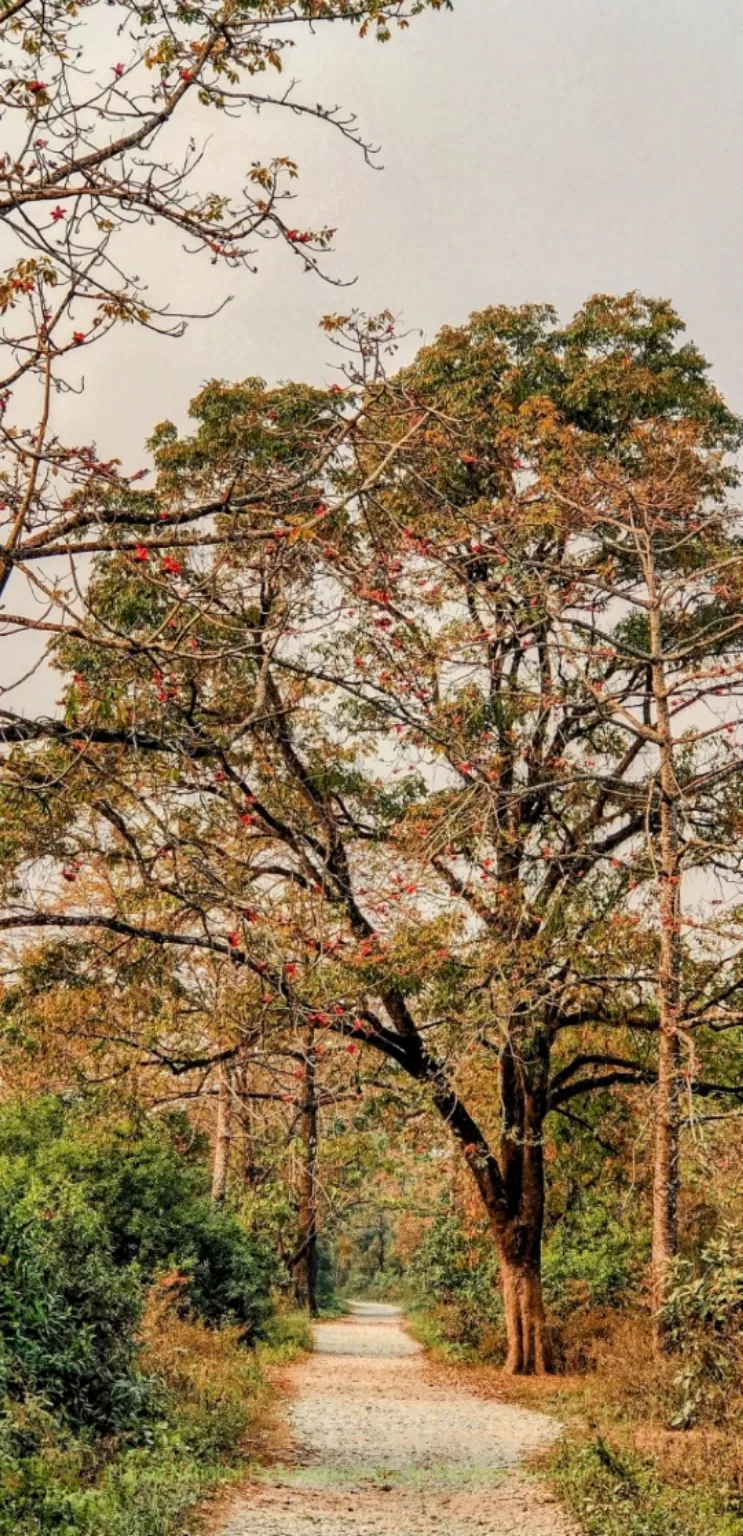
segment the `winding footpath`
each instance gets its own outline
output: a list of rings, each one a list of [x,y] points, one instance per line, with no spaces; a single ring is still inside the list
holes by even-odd
[[[428,1366],[423,1350],[404,1332],[396,1307],[354,1302],[351,1317],[315,1327],[316,1353],[289,1371],[291,1398],[288,1411],[291,1445],[281,1464],[273,1465],[241,1493],[218,1536],[576,1536],[575,1530],[544,1488],[517,1464],[530,1453],[549,1444],[560,1430],[555,1421],[537,1413],[482,1398],[442,1381]]]

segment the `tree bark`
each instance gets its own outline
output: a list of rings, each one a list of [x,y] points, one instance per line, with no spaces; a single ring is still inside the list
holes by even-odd
[[[225,1199],[228,1183],[232,1143],[233,1101],[231,1074],[227,1066],[223,1066],[220,1073],[214,1160],[212,1182],[212,1200],[218,1204]]]
[[[501,1053],[500,1074],[502,1133],[497,1159],[457,1095],[440,1079],[434,1086],[434,1099],[438,1110],[461,1145],[486,1210],[498,1254],[507,1339],[506,1372],[516,1375],[541,1375],[552,1369],[551,1351],[542,1294],[541,1255],[545,1200],[543,1129],[547,1106],[547,1077],[549,1065],[549,1043],[546,1033],[538,1032],[530,1047],[530,1061],[525,1065],[509,1040]]]
[[[297,1258],[295,1264],[295,1295],[298,1305],[306,1308],[312,1317],[318,1316],[317,1280],[318,1270],[317,1163],[318,1147],[318,1125],[314,1029],[309,1026],[304,1037],[304,1087],[300,1116],[300,1155]]]
[[[500,1062],[500,1086],[502,1125],[499,1159],[505,1190],[505,1212],[494,1212],[492,1223],[499,1253],[508,1349],[505,1370],[511,1374],[543,1374],[551,1368],[551,1355],[542,1294],[541,1255],[545,1202],[543,1142],[549,1062],[549,1044],[546,1034],[537,1031],[529,1045],[530,1060],[525,1062],[510,1038],[502,1050]]]
[[[511,1263],[501,1252],[500,1265],[508,1349],[505,1367],[507,1375],[539,1375],[547,1373],[551,1368],[551,1355],[543,1300],[540,1264],[532,1265]]]
[[[653,658],[651,675],[659,744],[660,813],[658,887],[658,905],[660,926],[658,984],[659,1039],[652,1219],[652,1291],[655,1348],[661,1351],[664,1345],[661,1311],[667,1292],[670,1267],[678,1249],[677,1213],[679,1184],[680,1100],[681,926],[681,869],[678,815],[678,787],[675,773],[672,727],[663,653],[663,640],[660,603],[650,549],[646,555],[646,573],[651,600],[650,633]]]
[[[258,1170],[256,1164],[253,1113],[249,1089],[248,1070],[244,1066],[239,1068],[236,1074],[235,1089],[242,1142],[242,1174],[247,1186],[252,1187],[258,1182]]]

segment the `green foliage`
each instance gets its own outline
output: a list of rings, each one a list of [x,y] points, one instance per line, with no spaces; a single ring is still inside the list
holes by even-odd
[[[557,1493],[580,1519],[585,1536],[742,1536],[743,1520],[724,1508],[724,1499],[706,1491],[693,1492],[670,1487],[662,1481],[652,1466],[637,1455],[615,1451],[599,1436],[587,1444],[569,1440],[560,1445],[551,1462]]]
[[[0,1536],[176,1536],[185,1511],[239,1461],[239,1446],[266,1394],[259,1361],[240,1344],[268,1320],[274,1267],[268,1252],[230,1211],[210,1206],[204,1145],[181,1116],[152,1123],[49,1097],[5,1105],[0,1113],[0,1388]],[[300,1345],[297,1320],[287,1321],[281,1341],[285,1358]],[[164,1269],[147,1303],[146,1287]]]
[[[662,1314],[667,1338],[678,1359],[678,1369],[673,1379],[675,1410],[672,1422],[673,1428],[687,1428],[701,1420],[723,1423],[738,1404],[732,1396],[743,1388],[743,1240],[738,1232],[729,1229],[722,1237],[704,1247],[697,1262],[681,1259],[675,1262],[673,1284]]]
[[[597,1307],[621,1305],[630,1294],[635,1294],[643,1265],[647,1259],[647,1233],[645,1224],[628,1218],[628,1212],[601,1200],[587,1200],[572,1209],[559,1222],[545,1247],[543,1258],[543,1274],[545,1298],[552,1310],[561,1315],[573,1312],[577,1306]]]
[[[214,1207],[210,1198],[205,1144],[180,1114],[156,1119],[99,1113],[85,1101],[67,1108],[58,1100],[43,1100],[7,1106],[0,1113],[0,1166],[12,1170],[10,1177],[24,1182],[32,1178],[40,1201],[55,1209],[69,1200],[85,1211],[85,1221],[102,1229],[101,1247],[122,1275],[137,1272],[143,1284],[151,1281],[159,1270],[176,1269],[182,1277],[181,1304],[211,1324],[240,1323],[249,1335],[257,1334],[271,1312],[270,1291],[277,1277],[277,1263],[271,1247],[256,1231],[248,1231],[228,1207]]]
[[[415,1303],[429,1314],[439,1340],[452,1352],[490,1353],[495,1338],[499,1340],[502,1318],[502,1309],[493,1244],[487,1233],[468,1233],[459,1214],[444,1196],[410,1262],[407,1273],[407,1284]]]
[[[313,1346],[312,1331],[307,1313],[298,1311],[276,1311],[264,1328],[261,1343],[259,1347],[259,1359],[263,1362],[274,1364],[288,1363],[306,1353],[311,1353]]]
[[[104,1220],[88,1204],[79,1187],[54,1185],[19,1163],[0,1160],[0,1365],[6,1389],[15,1398],[29,1392],[43,1395],[51,1405],[64,1409],[73,1421],[108,1432],[126,1426],[141,1409],[147,1386],[137,1374],[135,1332],[141,1309],[141,1287],[135,1266],[116,1266]]]
[[[173,1536],[182,1530],[181,1517],[214,1482],[228,1475],[228,1470],[188,1449],[179,1426],[159,1425],[148,1446],[123,1449],[111,1460],[99,1466],[86,1441],[74,1438],[40,1403],[29,1400],[21,1407],[13,1404],[0,1418],[0,1536],[102,1536]]]

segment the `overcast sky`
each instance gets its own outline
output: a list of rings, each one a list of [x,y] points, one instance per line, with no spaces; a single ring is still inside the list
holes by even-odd
[[[332,380],[333,351],[317,324],[324,313],[357,305],[371,312],[388,306],[428,337],[485,304],[551,301],[566,318],[592,293],[637,290],[671,298],[714,367],[714,377],[734,407],[743,412],[743,347],[740,289],[743,182],[739,165],[743,140],[743,33],[740,0],[457,0],[452,14],[428,14],[388,45],[360,41],[351,28],[328,26],[297,49],[293,63],[305,100],[355,109],[363,135],[382,146],[380,173],[365,168],[361,155],[326,126],[278,112],[232,121],[209,117],[210,141],[200,186],[237,188],[251,162],[285,152],[301,164],[300,196],[289,221],[299,227],[338,226],[331,272],[356,284],[340,291],[309,275],[277,244],[260,248],[258,275],[227,272],[186,255],[161,229],[147,232],[132,258],[158,296],[185,310],[208,309],[233,294],[220,316],[193,324],[180,342],[125,328],[85,355],[86,391],[60,402],[58,424],[66,441],[97,442],[103,457],[119,455],[130,470],[148,463],[143,444],[154,424],[168,417],[183,425],[189,401],[209,377]],[[54,708],[60,682],[44,668],[11,696],[26,709]],[[18,641],[16,659],[23,670],[39,646],[28,637]],[[32,599],[16,587],[12,600],[17,609]]]
[[[174,305],[197,310],[232,292],[232,302],[218,318],[193,324],[181,343],[127,332],[90,354],[86,395],[68,403],[78,441],[96,436],[105,453],[123,453],[129,467],[143,460],[141,444],[154,423],[168,416],[182,422],[188,400],[209,377],[331,380],[331,349],[317,326],[322,313],[355,304],[372,311],[388,305],[430,338],[443,323],[462,321],[474,307],[549,299],[567,316],[593,291],[641,291],[671,297],[714,366],[715,377],[734,405],[743,410],[743,350],[739,301],[743,192],[741,173],[743,37],[740,0],[457,0],[453,14],[427,15],[387,46],[361,41],[346,27],[329,27],[297,50],[293,65],[306,99],[354,108],[366,136],[382,145],[383,172],[367,170],[359,154],[327,128],[276,114],[217,124],[201,184],[235,183],[253,159],[287,151],[301,162],[300,200],[290,222],[339,227],[331,270],[357,282],[350,291],[336,291],[303,272],[278,246],[260,250],[258,276],[217,272],[151,234],[140,255],[155,295],[166,291]]]

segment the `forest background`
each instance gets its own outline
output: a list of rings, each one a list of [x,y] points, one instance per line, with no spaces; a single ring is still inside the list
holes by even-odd
[[[89,439],[101,402],[79,393],[82,360],[115,355],[121,333],[145,378],[148,349],[193,321],[134,265],[153,239],[208,275],[190,309],[207,309],[212,270],[250,281],[266,241],[312,282],[335,281],[332,229],[295,213],[296,162],[283,152],[204,192],[197,129],[273,108],[375,160],[354,118],[303,99],[282,68],[298,34],[317,46],[339,26],[391,44],[395,32],[447,22],[392,2],[111,7],[111,15],[16,0],[5,13],[3,221],[12,256],[4,278],[2,817],[3,1053],[0,1315],[4,1399],[1,1456],[7,1530],[178,1531],[188,1506],[260,1445],[267,1404],[261,1362],[307,1345],[306,1318],[352,1291],[404,1298],[425,1338],[458,1361],[493,1359],[510,1378],[539,1377],[580,1417],[552,1472],[591,1532],[740,1530],[741,1309],[740,1106],[741,551],[737,469],[742,427],[670,302],[638,293],[588,298],[567,321],[542,302],[482,306],[420,347],[391,312],[345,307],[322,322],[333,382],[213,381],[201,387],[182,426],[161,420],[148,439],[152,469],[132,471]]]

